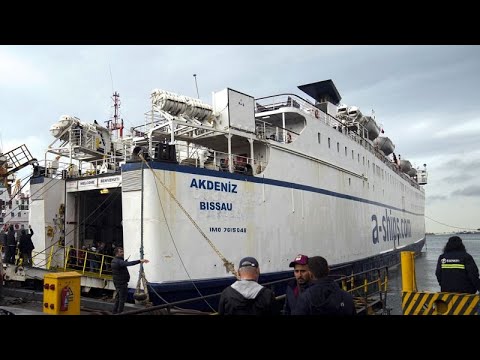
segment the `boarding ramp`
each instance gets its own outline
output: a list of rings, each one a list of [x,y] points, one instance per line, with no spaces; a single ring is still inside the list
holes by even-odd
[[[23,282],[27,280],[38,280],[43,281],[45,275],[58,272],[77,271],[81,276],[81,286],[83,292],[87,292],[92,288],[108,290],[115,290],[113,283],[110,264],[113,256],[104,255],[89,250],[81,249],[55,244],[49,248],[39,252],[33,252],[32,261],[32,266],[24,266],[23,262],[17,250],[16,260],[14,264],[3,264],[5,280]]]

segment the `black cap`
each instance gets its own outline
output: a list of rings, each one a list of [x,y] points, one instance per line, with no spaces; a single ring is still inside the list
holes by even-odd
[[[242,259],[239,264],[239,268],[246,267],[251,266],[249,267],[254,267],[258,268],[259,266],[258,262],[255,258],[251,257],[246,257]]]

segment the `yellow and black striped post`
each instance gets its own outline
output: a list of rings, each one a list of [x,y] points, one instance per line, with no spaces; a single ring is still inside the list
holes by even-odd
[[[459,293],[449,293],[441,292],[437,293],[425,292],[418,292],[404,291],[402,295],[402,307],[404,315],[478,315],[478,309],[480,301],[480,295]]]

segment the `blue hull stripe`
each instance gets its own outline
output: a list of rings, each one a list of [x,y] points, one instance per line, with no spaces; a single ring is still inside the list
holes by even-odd
[[[280,187],[291,188],[335,197],[369,204],[386,208],[417,216],[424,216],[424,213],[415,213],[382,203],[354,196],[305,185],[261,177],[249,176],[239,174],[194,167],[162,162],[149,162],[149,165],[154,169],[201,175],[213,177],[231,179],[255,183],[271,185]],[[141,169],[141,162],[122,164],[122,172],[132,171]]]

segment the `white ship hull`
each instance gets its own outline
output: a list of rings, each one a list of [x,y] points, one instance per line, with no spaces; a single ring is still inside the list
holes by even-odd
[[[282,181],[270,178],[266,172],[265,177],[249,177],[203,169],[163,163],[150,163],[155,173],[175,195],[180,203],[225,257],[235,263],[243,256],[253,255],[260,261],[262,273],[274,273],[288,270],[288,264],[297,253],[320,254],[328,258],[332,266],[359,261],[411,245],[425,238],[424,213],[417,210],[421,204],[415,202],[416,197],[413,192],[405,199],[400,192],[388,191],[372,196],[373,190],[366,187],[366,180],[354,179],[351,186],[339,171],[313,161],[304,159],[299,166],[298,160],[294,171],[285,171]],[[150,282],[167,282],[188,280],[183,263],[192,279],[218,278],[232,276],[225,271],[220,259],[176,203],[172,199],[149,169],[144,168],[143,229],[143,241],[145,257],[151,261],[145,271]],[[123,170],[123,183],[135,183],[136,192],[123,186],[122,200],[123,210],[123,224],[126,252],[137,257],[140,246],[141,201],[142,197],[139,183],[127,178],[141,178],[140,164],[127,164]]]

